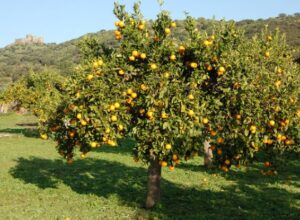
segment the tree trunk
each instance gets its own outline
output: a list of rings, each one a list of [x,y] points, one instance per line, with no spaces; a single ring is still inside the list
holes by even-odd
[[[157,159],[150,161],[150,165],[148,169],[148,189],[146,201],[146,209],[150,209],[154,207],[159,200],[160,198],[160,188],[161,170],[161,166],[158,159]]]
[[[210,146],[209,140],[206,140],[204,143],[204,166],[207,168],[211,168],[212,166],[213,154],[211,149]]]

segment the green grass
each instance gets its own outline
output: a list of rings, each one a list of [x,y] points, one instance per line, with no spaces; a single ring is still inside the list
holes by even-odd
[[[116,149],[106,148],[90,153],[86,159],[82,160],[78,158],[71,166],[67,165],[56,152],[54,142],[41,140],[32,134],[37,134],[32,125],[36,120],[30,115],[21,116],[14,114],[0,115],[0,134],[4,132],[14,136],[0,138],[0,219],[63,219],[67,217],[78,219],[279,219],[299,219],[300,213],[300,160],[291,160],[279,169],[279,175],[275,177],[267,177],[260,174],[261,164],[255,164],[249,167],[244,167],[240,170],[234,169],[227,174],[216,171],[207,171],[200,165],[204,162],[199,158],[182,164],[173,171],[163,170],[161,202],[155,210],[147,211],[142,208],[146,193],[147,168],[141,164],[133,162],[130,152],[133,142],[128,140],[123,142],[121,147]]]

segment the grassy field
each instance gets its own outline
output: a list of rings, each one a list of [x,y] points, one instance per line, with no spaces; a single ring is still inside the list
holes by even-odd
[[[207,171],[200,165],[204,162],[200,157],[188,162],[183,163],[173,171],[163,169],[162,196],[160,204],[155,210],[145,211],[142,207],[146,193],[147,168],[141,164],[133,162],[130,151],[134,142],[126,140],[119,149],[103,148],[96,152],[89,153],[87,159],[81,160],[77,155],[77,160],[71,166],[66,164],[57,153],[53,141],[43,141],[37,138],[38,134],[34,128],[35,119],[29,115],[6,114],[8,115],[0,115],[0,219],[64,219],[68,216],[72,219],[183,219],[287,219],[300,219],[300,160],[296,158],[290,161],[280,168],[276,177],[267,177],[260,174],[261,164],[257,164],[239,169],[234,169],[227,174],[216,171]]]

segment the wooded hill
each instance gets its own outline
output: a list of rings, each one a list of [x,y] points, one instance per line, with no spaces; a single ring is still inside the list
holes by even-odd
[[[31,71],[38,72],[46,68],[48,69],[52,69],[62,74],[67,74],[71,72],[74,66],[80,62],[80,53],[77,46],[81,40],[86,36],[96,36],[99,42],[112,47],[117,44],[112,30],[101,30],[100,32],[87,34],[79,38],[75,39],[59,44],[39,44],[17,45],[11,45],[0,49],[0,89],[4,87],[9,83],[16,80],[25,74],[27,74]],[[245,34],[250,37],[261,32],[262,29],[267,25],[269,29],[273,31],[278,28],[283,33],[285,33],[288,44],[295,49],[295,60],[300,63],[300,12],[293,15],[280,14],[278,17],[266,19],[250,20],[249,19],[236,22],[237,26],[241,27],[245,29]],[[209,30],[212,21],[204,18],[197,18],[197,27],[202,30]],[[184,39],[186,35],[184,34],[183,21],[177,21],[177,28],[173,35],[179,39]]]

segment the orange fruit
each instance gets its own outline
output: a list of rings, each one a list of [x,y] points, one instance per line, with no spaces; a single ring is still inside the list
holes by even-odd
[[[119,76],[120,75],[124,75],[125,73],[125,71],[121,69],[118,71]]]
[[[191,62],[190,65],[191,68],[196,69],[198,66],[199,65],[195,62]]]
[[[139,52],[135,50],[133,51],[132,52],[132,56],[137,57],[139,56]]]
[[[112,122],[116,122],[117,120],[117,116],[113,115],[112,117],[111,115],[111,120]]]
[[[223,144],[224,143],[224,139],[221,137],[220,136],[217,140],[218,145],[219,144]]]
[[[86,78],[87,80],[91,80],[95,77],[91,74],[88,74]]]
[[[209,122],[208,118],[203,118],[202,121],[203,124],[208,124]]]
[[[269,122],[269,126],[274,127],[276,123],[275,122],[274,120],[270,120]]]
[[[166,150],[170,150],[172,147],[172,145],[170,144],[166,144],[165,147]]]
[[[174,161],[178,160],[178,156],[175,154],[172,155],[172,160]]]
[[[188,97],[189,100],[194,100],[194,98],[193,94],[189,94]]]
[[[135,57],[133,56],[129,56],[129,61],[135,61]]]
[[[171,61],[175,61],[176,60],[176,56],[173,54],[172,55],[171,54],[169,58]]]
[[[165,30],[164,30],[166,35],[169,35],[171,33],[171,29],[169,28],[165,28]]]
[[[222,66],[218,68],[217,72],[218,76],[220,76],[224,74],[226,70],[224,70],[226,69]]]
[[[169,166],[169,168],[172,172],[175,168],[175,166],[171,166],[173,165]]]
[[[268,161],[264,162],[264,164],[265,167],[270,167],[271,165],[272,164]]]
[[[144,60],[145,58],[146,60],[146,54],[145,53],[141,53],[140,56],[140,58]]]
[[[182,46],[179,46],[178,51],[180,54],[184,54],[185,50],[186,50],[184,46],[180,45]]]
[[[165,161],[161,161],[161,166],[163,167],[165,167],[169,164]]]

